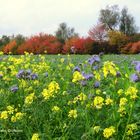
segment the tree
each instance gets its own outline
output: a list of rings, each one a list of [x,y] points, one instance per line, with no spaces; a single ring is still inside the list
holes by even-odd
[[[109,31],[108,34],[109,40],[109,44],[113,46],[117,47],[117,50],[120,51],[121,47],[125,45],[127,42],[127,36],[123,33],[119,31]]]
[[[107,30],[106,32],[105,25],[103,24],[97,24],[97,25],[91,28],[88,33],[91,39],[95,40],[96,41],[102,42],[106,39],[107,35]]]
[[[0,40],[0,47],[2,47],[6,45],[10,42],[10,37],[5,35],[4,34]]]
[[[76,34],[74,28],[67,27],[67,24],[65,23],[61,23],[59,26],[58,30],[56,32],[56,37],[58,38],[60,42],[64,44],[64,43],[66,40],[79,35],[77,33]]]
[[[119,21],[119,10],[118,5],[115,5],[111,6],[106,6],[106,8],[105,9],[101,9],[100,11],[99,20],[100,22],[105,24],[106,29],[110,30],[114,30],[118,25]]]
[[[122,32],[127,35],[131,35],[135,33],[136,33],[136,28],[135,24],[134,17],[129,14],[128,13],[128,8],[126,7],[124,7],[121,12],[120,23],[120,27],[119,27],[121,32]]]

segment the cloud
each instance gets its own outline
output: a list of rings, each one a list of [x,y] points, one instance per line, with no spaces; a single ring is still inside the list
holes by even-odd
[[[80,33],[82,35],[86,35],[88,31],[91,26],[97,23],[99,12],[100,9],[105,7],[108,4],[116,4],[125,5],[126,1],[124,0],[91,0],[11,0],[0,0],[1,5],[0,12],[0,34],[8,34],[6,35],[16,34],[20,33],[28,36],[29,35],[39,33],[39,32],[54,33],[61,22],[66,22],[69,26],[74,27],[76,31]],[[132,14],[136,16],[136,22],[139,23],[138,16],[139,11],[138,4],[133,1],[139,2],[137,1],[139,0],[128,0],[127,5],[130,10]]]

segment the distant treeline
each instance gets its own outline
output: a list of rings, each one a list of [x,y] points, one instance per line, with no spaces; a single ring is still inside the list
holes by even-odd
[[[51,35],[46,33],[42,33],[27,38],[22,35],[10,36],[3,35],[0,39],[0,51],[2,51],[6,54],[24,54],[24,52],[27,52],[35,54],[45,54],[43,53],[52,54],[56,54],[60,53],[65,54],[69,53],[80,54],[96,54],[101,52],[108,53],[115,53],[119,54],[120,53],[133,54],[140,53],[140,33],[138,32],[138,28],[135,24],[135,21],[133,16],[128,13],[128,11],[127,7],[124,7],[120,12],[117,4],[112,6],[106,6],[106,8],[100,10],[100,16],[99,14],[98,24],[89,29],[88,33],[89,37],[80,37],[78,33],[75,32],[74,28],[72,28],[68,27],[66,23],[60,23],[59,27],[55,33],[55,35]]]

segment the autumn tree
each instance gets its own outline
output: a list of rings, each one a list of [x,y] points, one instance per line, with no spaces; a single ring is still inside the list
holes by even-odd
[[[109,44],[113,46],[117,47],[117,50],[120,51],[121,47],[125,45],[127,42],[127,37],[123,32],[117,31],[109,31],[108,34],[109,40]]]
[[[88,33],[91,39],[96,41],[103,42],[107,37],[107,32],[105,28],[105,25],[103,24],[97,24],[97,25],[92,27],[89,31]]]

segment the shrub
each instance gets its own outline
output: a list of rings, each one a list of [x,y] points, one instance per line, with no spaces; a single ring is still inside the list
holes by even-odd
[[[121,52],[124,53],[131,54],[135,54],[140,53],[140,41],[133,43],[129,43],[125,46],[122,48]]]
[[[63,53],[72,53],[72,48],[74,48],[76,54],[88,54],[92,52],[93,46],[94,41],[90,38],[89,37],[85,38],[81,38],[75,37],[77,38],[72,38],[66,41],[64,46],[63,49]]]
[[[38,54],[42,54],[46,52],[49,54],[54,54],[61,53],[62,47],[61,43],[57,40],[57,38],[52,35],[42,34],[38,34],[40,35],[33,36],[30,38],[26,40],[26,42],[21,45],[18,49],[18,53],[20,54],[24,54],[25,51],[31,53]]]
[[[17,49],[17,45],[16,40],[14,40],[10,41],[3,49],[3,51],[6,55],[7,54],[11,52],[12,54],[16,54],[17,52],[16,53]]]

